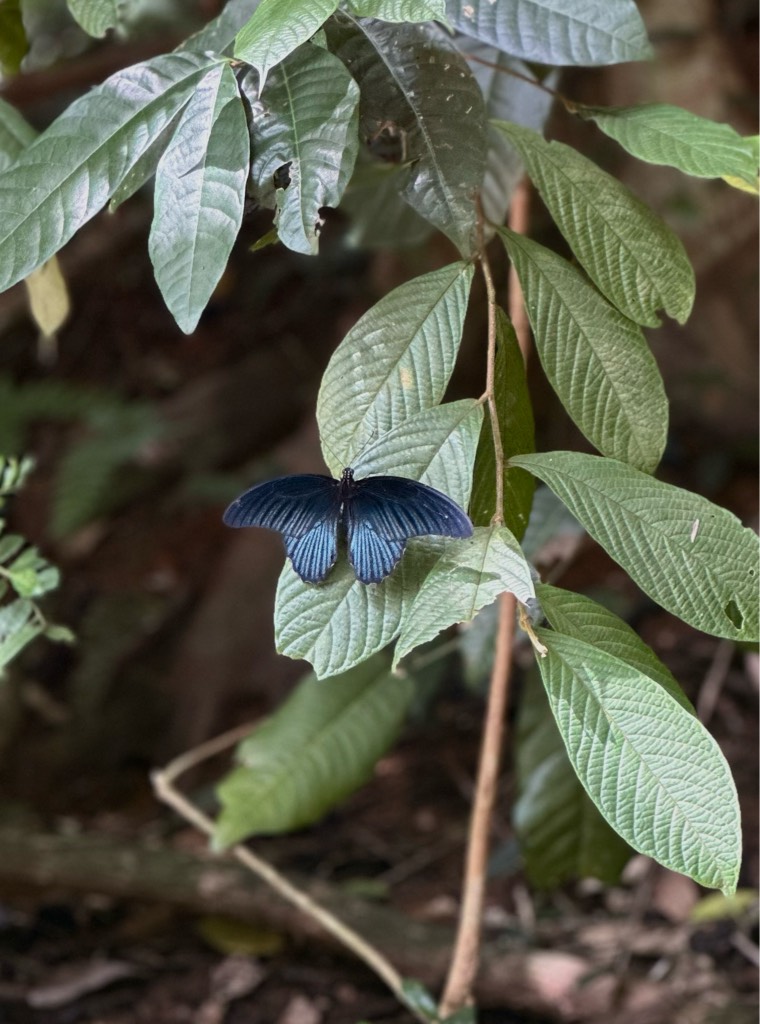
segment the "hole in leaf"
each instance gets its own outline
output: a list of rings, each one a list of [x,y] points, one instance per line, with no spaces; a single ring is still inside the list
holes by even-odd
[[[743,624],[744,616],[736,603],[733,599],[728,602],[724,608],[724,612],[735,627],[740,630]]]
[[[291,179],[290,173],[291,162],[288,162],[277,169],[274,173],[273,178],[273,182],[275,189],[285,189],[290,185]]]

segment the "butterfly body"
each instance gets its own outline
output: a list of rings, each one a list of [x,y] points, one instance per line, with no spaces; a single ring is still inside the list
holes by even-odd
[[[472,524],[466,515],[452,499],[433,488],[410,479],[393,476],[377,476],[356,480],[352,468],[346,467],[339,479],[315,474],[303,474],[271,480],[251,488],[234,501],[224,513],[224,523],[234,527],[259,526],[281,531],[294,569],[304,582],[317,583],[325,579],[338,557],[338,534],[343,531],[347,539],[349,559],[359,580],[364,583],[376,583],[388,576],[400,558],[410,537],[429,535],[464,537],[472,535]]]

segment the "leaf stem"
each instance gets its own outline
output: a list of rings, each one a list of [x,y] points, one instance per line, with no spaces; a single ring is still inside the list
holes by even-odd
[[[497,791],[509,688],[511,658],[514,630],[516,598],[510,593],[502,593],[499,598],[499,613],[496,646],[483,734],[475,795],[471,817],[464,875],[462,902],[456,941],[448,976],[439,1008],[439,1016],[443,1019],[470,1004],[479,962],[482,914],[486,887],[490,829],[493,810]]]
[[[241,844],[237,844],[228,851],[236,859],[286,900],[316,921],[329,933],[369,967],[389,987],[401,1004],[408,1007],[417,1020],[429,1024],[429,1018],[408,1004],[404,990],[402,977],[383,955],[356,932],[315,901],[305,892],[294,885],[269,863]],[[173,760],[165,768],[152,772],[151,779],[157,798],[171,807],[185,820],[210,837],[215,833],[215,823],[178,790],[175,784],[178,777],[205,760],[222,752],[250,733],[253,726],[248,724],[236,728],[198,746]]]
[[[572,101],[567,100],[561,93],[545,85],[537,79],[522,73],[513,68],[498,64],[472,54],[463,54],[465,59],[518,79],[532,85],[537,88],[560,100],[565,105],[572,105]]]

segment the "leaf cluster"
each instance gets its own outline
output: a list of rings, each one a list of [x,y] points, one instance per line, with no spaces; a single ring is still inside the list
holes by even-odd
[[[7,499],[21,487],[33,467],[33,462],[26,458],[19,459],[0,457],[0,680],[9,663],[37,636],[43,635],[52,640],[62,642],[73,642],[73,635],[67,628],[48,623],[34,600],[58,587],[60,572],[41,555],[36,547],[28,544],[22,536],[7,531],[4,515]]]
[[[316,254],[327,207],[344,207],[354,219],[349,236],[363,243],[416,239],[437,228],[454,244],[458,258],[393,290],[363,316],[337,348],[323,378],[317,412],[325,459],[334,473],[351,464],[360,475],[382,472],[422,479],[470,509],[476,528],[471,540],[411,542],[396,572],[378,585],[363,586],[341,562],[322,588],[307,587],[287,565],[279,582],[274,613],[278,651],[310,662],[315,672],[240,751],[240,765],[223,785],[219,843],[309,823],[360,781],[394,737],[410,701],[408,680],[394,684],[383,649],[396,640],[393,668],[414,672],[413,651],[456,623],[468,622],[506,591],[549,626],[534,635],[547,702],[529,699],[524,714],[517,822],[534,879],[554,882],[577,870],[613,876],[628,844],[708,885],[733,889],[739,864],[738,801],[724,759],[666,670],[620,619],[591,602],[540,583],[520,541],[530,518],[537,478],[652,599],[698,629],[739,642],[758,638],[758,539],[725,509],[654,478],[668,433],[666,392],[643,331],[668,316],[685,323],[694,300],[694,275],[680,240],[652,210],[587,157],[540,134],[552,100],[553,67],[648,59],[652,53],[633,0],[538,0],[526,5],[507,0],[345,0],[231,0],[218,18],[174,51],[121,71],[75,102],[35,140],[27,139],[14,111],[0,105],[0,147],[10,154],[0,177],[0,288],[11,287],[51,257],[106,204],[116,207],[155,175],[155,207],[149,246],[157,283],[181,330],[192,332],[221,275],[240,229],[247,198],[273,211],[273,237],[299,254]],[[458,355],[474,269],[490,232],[502,243],[520,282],[541,366],[568,414],[598,455],[565,452],[536,453],[530,395],[512,325],[491,302],[490,384],[481,398],[441,403]],[[665,105],[601,109],[565,102],[566,109],[593,122],[638,158],[757,190],[757,145],[728,128]],[[501,226],[515,182],[526,171],[573,255],[573,261]],[[119,4],[80,0],[71,6],[81,24],[97,35],[114,24]],[[578,811],[568,824],[546,784],[566,777],[563,807]],[[328,697],[315,697],[325,677],[332,677]]]

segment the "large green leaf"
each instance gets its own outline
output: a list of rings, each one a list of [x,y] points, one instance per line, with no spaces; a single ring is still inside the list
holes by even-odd
[[[361,88],[360,124],[362,135],[372,142],[385,134],[398,141],[398,161],[407,167],[400,195],[426,220],[446,234],[466,256],[475,248],[476,194],[482,183],[485,167],[486,131],[483,97],[465,61],[440,27],[430,24],[396,26],[373,20],[360,20],[344,15],[334,18],[326,27],[330,49],[342,59]]]
[[[589,283],[583,274],[551,250],[503,228],[500,233],[518,275],[540,358],[548,378],[565,408],[584,435],[603,453],[629,463],[646,472],[653,472],[659,463],[667,440],[668,402],[658,367],[640,328],[611,305]]]
[[[397,568],[381,583],[368,585],[358,582],[344,554],[323,586],[304,585],[287,562],[280,579],[275,602],[275,633],[278,652],[309,661],[320,679],[336,674],[362,662],[392,641],[398,633],[404,613],[447,541],[432,537],[411,540]],[[481,423],[482,408],[470,399],[420,412],[377,441],[360,462],[360,475],[376,470],[417,479],[448,494],[463,507],[467,507],[471,485],[471,471]]]
[[[575,104],[573,108],[581,117],[594,121],[602,131],[639,159],[651,163],[672,166],[691,176],[708,178],[731,177],[740,178],[756,187],[758,170],[752,143],[728,124],[715,122],[670,104],[653,103],[629,107],[589,107]]]
[[[530,671],[525,679],[520,698],[515,737],[515,762],[518,792],[513,811],[513,821],[528,877],[533,885],[544,888],[555,888],[561,884],[578,878],[595,877],[608,884],[617,883],[623,867],[631,854],[630,847],[608,824],[584,789],[573,769],[537,671]]]
[[[571,452],[555,452],[513,457],[512,462],[529,470],[549,485],[592,536],[598,541],[648,595],[668,610],[702,631],[737,640],[758,640],[758,537],[732,514],[700,496],[660,481],[615,460]]]
[[[621,660],[583,641],[541,628],[536,632],[548,653],[538,661],[549,699],[570,758],[582,783],[606,819],[632,847],[672,869],[683,872],[701,884],[734,892],[739,868],[741,839],[738,802],[730,770],[718,746],[698,720],[670,696],[659,684]]]
[[[645,326],[658,326],[660,308],[682,324],[688,318],[693,303],[695,287],[694,273],[681,242],[660,218],[618,181],[576,150],[559,142],[548,142],[536,133],[512,123],[497,122],[496,126],[521,152],[529,174],[551,214],[577,258],[602,293],[629,318]]]
[[[270,71],[310,38],[337,9],[338,0],[291,0],[287,3],[277,0],[262,0],[251,18],[239,31],[235,40],[234,57],[250,64],[258,70],[262,89]]]
[[[456,623],[470,621],[480,609],[493,602],[502,592],[511,592],[524,604],[535,597],[531,570],[515,538],[505,527],[476,528],[472,538],[455,541],[449,544],[421,586],[414,602],[404,609],[400,634],[394,656],[394,667],[417,646],[435,638],[442,630]]]
[[[333,355],[323,377],[317,407],[317,416],[327,465],[337,474],[352,461],[361,448],[418,412],[440,403],[452,372],[459,347],[473,272],[472,265],[460,262],[414,279],[396,288],[372,307],[348,333]]]
[[[242,221],[250,146],[246,117],[233,72],[228,65],[219,65],[211,70],[199,83],[181,118],[171,143],[157,166],[154,214],[149,241],[149,250],[157,282],[167,305],[182,330],[189,334],[195,329],[201,314],[224,270]]]
[[[236,755],[239,765],[221,782],[218,791],[222,806],[214,837],[214,845],[220,849],[254,834],[288,832],[315,822],[371,776],[376,761],[385,753],[398,735],[414,692],[413,681],[391,675],[385,659],[377,658],[324,684],[311,675],[302,681],[281,707],[240,745]]]
[[[0,98],[0,171],[4,170],[14,162],[23,150],[33,141],[37,134],[35,130],[13,106]]]
[[[465,55],[472,72],[484,95],[487,118],[513,122],[541,131],[546,121],[554,98],[549,90],[541,88],[535,75],[529,66],[517,59],[509,57],[495,48],[466,35],[459,35],[455,40],[458,49]],[[518,152],[502,133],[489,124],[486,168],[481,194],[485,218],[496,226],[504,222],[513,190],[524,174],[524,164]],[[550,86],[556,83],[556,74],[552,73],[544,80],[544,84]]]
[[[163,55],[119,72],[75,102],[22,152],[15,164],[0,175],[0,291],[19,281],[57,252],[87,220],[100,210],[158,134],[191,97],[199,81],[217,61],[212,57],[186,52]]]
[[[531,62],[553,65],[574,65],[593,66],[648,59],[652,54],[643,23],[633,0],[534,0],[447,0],[447,11],[450,21],[462,32],[492,45],[509,54]]]
[[[629,625],[608,609],[587,597],[546,584],[538,584],[536,589],[541,608],[552,626],[556,631],[583,641],[623,661],[658,683],[680,704],[690,712],[695,713],[691,703],[670,671]]]
[[[534,423],[523,358],[512,324],[502,310],[497,309],[497,344],[494,380],[496,405],[504,458],[535,451]],[[489,526],[496,511],[496,463],[490,417],[485,415],[475,464],[470,512],[474,525]],[[528,524],[534,491],[534,482],[531,475],[522,470],[505,465],[503,472],[504,506],[502,511],[504,523],[519,541],[523,537]]]
[[[122,9],[125,5],[125,0],[67,0],[67,5],[72,15],[79,25],[90,35],[99,38],[104,36],[108,30],[119,24]]]
[[[253,162],[251,172],[254,198],[266,200],[276,173],[286,173],[289,184],[276,190],[277,228],[280,239],[292,250],[307,254],[317,253],[321,225],[320,208],[338,206],[353,169],[358,149],[358,87],[339,60],[322,48],[308,44],[300,48],[271,73],[259,103],[253,104]]]
[[[435,20],[447,24],[445,0],[348,0],[350,8],[355,15],[396,23]]]

